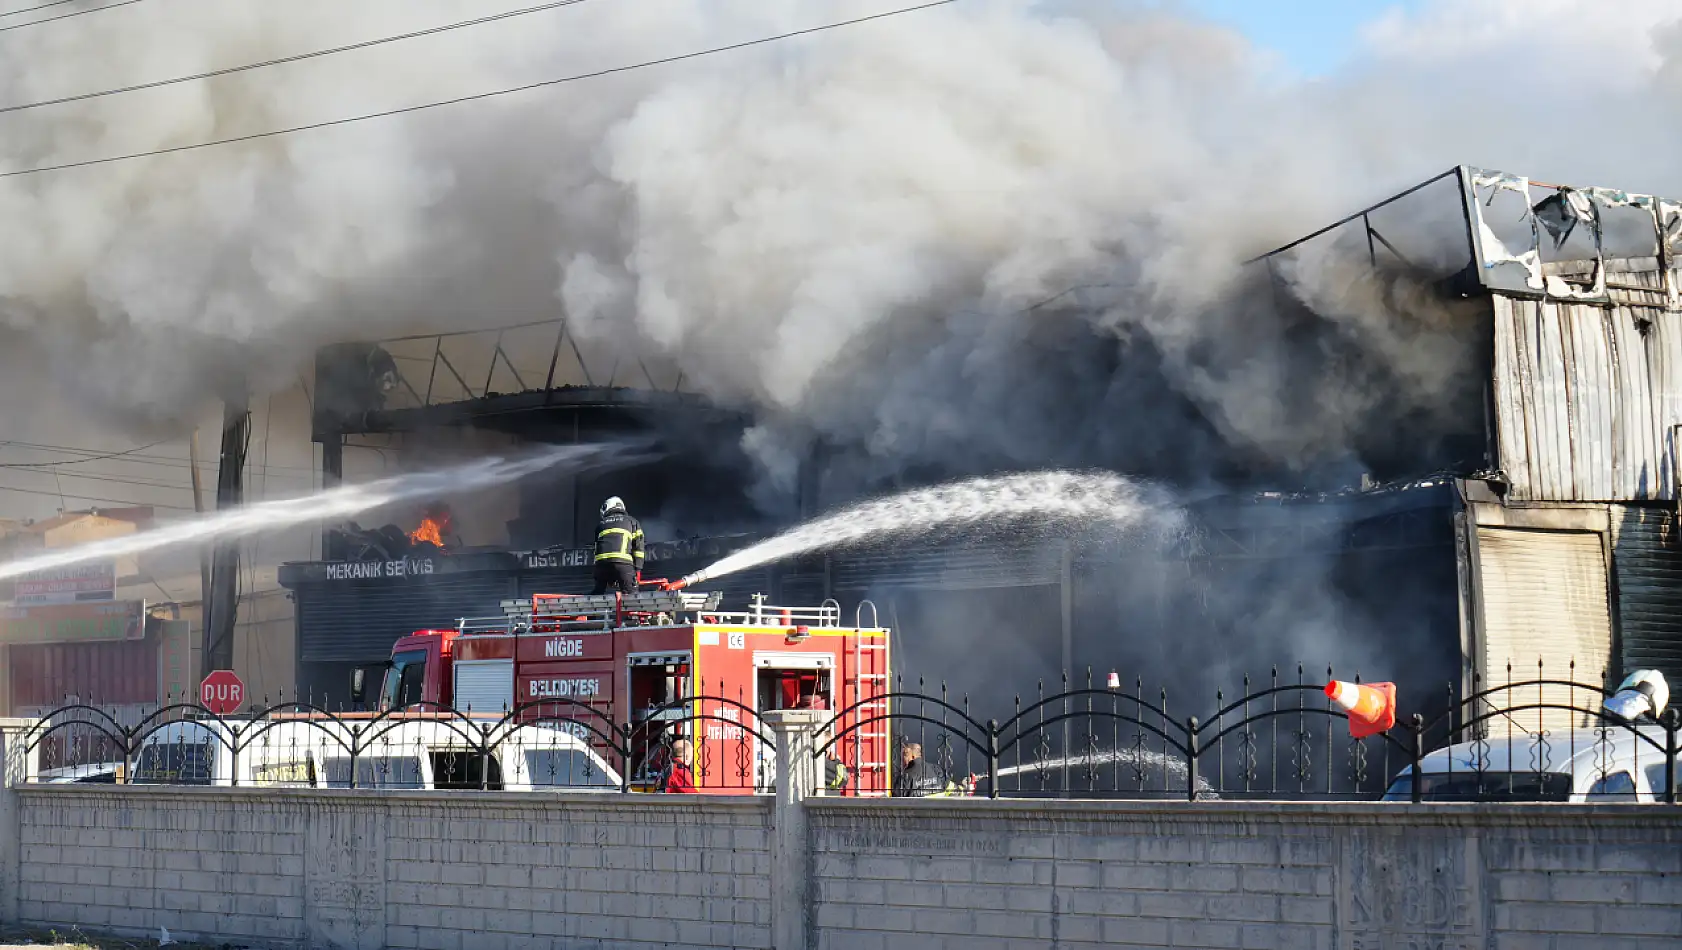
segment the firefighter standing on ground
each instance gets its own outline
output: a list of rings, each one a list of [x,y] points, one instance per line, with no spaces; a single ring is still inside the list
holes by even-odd
[[[661,791],[668,793],[698,793],[693,780],[693,748],[689,739],[679,738],[672,743],[669,764],[661,784]]]
[[[644,559],[644,538],[642,529],[636,519],[629,515],[622,500],[616,496],[607,499],[601,507],[601,516],[597,530],[594,563],[594,587],[591,594],[602,594],[615,587],[626,594],[637,592]]]
[[[906,741],[901,748],[901,766],[893,778],[892,796],[897,797],[950,797],[958,794],[957,786],[947,778],[943,769],[923,757],[921,744]]]

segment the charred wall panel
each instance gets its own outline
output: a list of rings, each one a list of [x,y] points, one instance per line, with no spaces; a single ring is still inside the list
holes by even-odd
[[[1494,397],[1499,468],[1511,482],[1511,500],[1617,501],[1674,499],[1676,491],[1674,428],[1682,423],[1682,330],[1677,317],[1651,302],[1636,300],[1612,306],[1495,297]],[[1657,284],[1658,274],[1618,274],[1620,280]]]

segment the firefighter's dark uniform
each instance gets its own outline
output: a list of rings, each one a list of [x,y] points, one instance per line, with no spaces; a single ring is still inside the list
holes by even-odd
[[[948,797],[954,794],[955,786],[949,781],[940,768],[925,759],[919,758],[910,765],[901,767],[894,775],[892,793],[893,797]]]
[[[615,510],[602,517],[598,526],[595,549],[593,594],[602,594],[615,587],[627,594],[638,590],[637,578],[644,563],[644,534],[637,520],[622,510]]]

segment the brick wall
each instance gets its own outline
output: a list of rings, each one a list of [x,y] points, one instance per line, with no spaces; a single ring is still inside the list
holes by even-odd
[[[1662,806],[1426,806],[1347,804],[807,800],[805,836],[785,846],[771,833],[781,805],[767,799],[658,796],[27,786],[0,790],[17,824],[17,919],[33,924],[155,936],[160,925],[176,936],[249,946],[471,950],[675,947],[770,947],[773,893],[789,895],[778,919],[795,922],[785,947],[842,950],[1119,946],[1355,950],[1408,947],[1522,950],[1591,946],[1627,950],[1682,946],[1682,808]],[[772,888],[773,862],[787,869],[810,887]]]
[[[243,945],[470,950],[534,947],[769,947],[769,804],[768,800],[472,793],[64,787],[14,789],[21,816],[19,918],[27,923],[154,936],[164,926],[175,936]]]
[[[829,799],[808,806],[814,884],[808,943],[836,950],[1059,948],[1114,946],[1352,950],[1410,947],[1522,950],[1584,946],[1587,934],[1596,948],[1682,947],[1682,809],[1662,806],[1408,806],[1365,804],[1012,802],[860,802]]]

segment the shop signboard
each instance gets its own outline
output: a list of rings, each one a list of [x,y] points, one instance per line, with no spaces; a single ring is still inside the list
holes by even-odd
[[[116,581],[116,567],[113,561],[80,564],[26,573],[18,576],[14,582],[14,603],[19,606],[32,606],[111,601],[115,599]]]
[[[142,640],[145,635],[145,602],[138,600],[87,603],[0,607],[0,644],[17,645]]]
[[[164,705],[187,701],[192,687],[191,650],[191,623],[184,620],[167,620],[159,622],[159,704]]]

